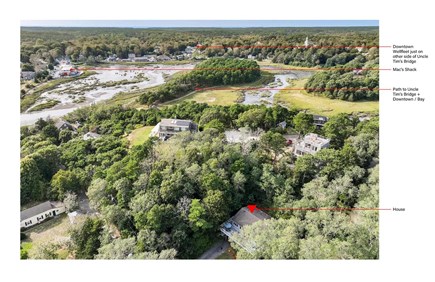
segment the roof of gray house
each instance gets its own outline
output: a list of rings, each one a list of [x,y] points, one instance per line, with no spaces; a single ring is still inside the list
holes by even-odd
[[[329,119],[325,116],[317,115],[313,115],[313,119],[316,120],[326,121]]]
[[[101,137],[101,135],[97,133],[91,132],[87,132],[87,133],[83,135],[83,139],[86,140],[91,139],[95,139]]]
[[[189,127],[192,123],[192,121],[190,120],[172,119],[162,119],[160,123],[160,126],[174,126],[185,127]]]
[[[232,220],[242,227],[246,225],[249,225],[256,222],[262,220],[269,219],[271,218],[268,214],[256,208],[252,214],[247,207],[244,207],[238,211],[232,218]]]
[[[73,129],[74,127],[70,123],[63,120],[60,120],[55,123],[56,128],[60,129],[63,125],[66,125],[68,128]]]
[[[46,201],[46,202],[40,204],[25,210],[21,211],[20,215],[21,221],[32,217],[45,212],[54,208],[55,207],[50,201]]]
[[[21,74],[21,78],[26,79],[33,79],[35,77],[36,73],[33,71],[22,71]]]

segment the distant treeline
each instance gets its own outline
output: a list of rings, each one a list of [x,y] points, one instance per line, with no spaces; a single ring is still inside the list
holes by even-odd
[[[366,100],[379,100],[379,53],[378,48],[371,48],[366,54],[358,54],[351,56],[341,54],[337,56],[339,59],[339,64],[343,66],[336,70],[327,70],[318,72],[311,76],[305,86],[308,93],[320,93],[329,98],[351,101]]]
[[[36,28],[22,27],[21,32],[21,62],[27,64],[32,63],[36,60],[41,59],[49,63],[61,56],[69,56],[73,61],[96,62],[114,54],[121,58],[127,58],[129,53],[134,53],[138,56],[155,53],[159,54],[174,55],[180,54],[188,46],[195,46],[200,43],[204,48],[202,54],[208,57],[223,56],[228,57],[247,58],[250,54],[260,60],[270,58],[277,62],[307,66],[325,65],[327,60],[341,53],[351,51],[356,48],[291,48],[291,46],[302,46],[307,36],[315,46],[377,46],[379,41],[378,34],[378,27],[347,27],[325,28],[244,28],[226,29],[212,28],[148,29],[102,28]]]

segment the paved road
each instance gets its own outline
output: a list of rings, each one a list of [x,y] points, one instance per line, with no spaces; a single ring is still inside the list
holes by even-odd
[[[225,252],[230,246],[228,242],[229,241],[223,240],[221,241],[220,241],[214,245],[208,250],[199,257],[199,259],[214,259],[216,258]]]

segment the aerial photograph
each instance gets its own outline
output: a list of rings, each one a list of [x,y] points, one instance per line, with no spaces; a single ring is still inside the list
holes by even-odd
[[[370,20],[299,21],[207,21],[162,20],[158,21],[28,21],[20,23],[20,259],[98,260],[115,259],[157,260],[182,259],[253,260],[257,259],[280,260],[379,260],[379,22]]]

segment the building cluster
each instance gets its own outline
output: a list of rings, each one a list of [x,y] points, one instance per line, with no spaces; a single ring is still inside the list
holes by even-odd
[[[54,70],[53,77],[68,77],[77,76],[81,74],[81,72],[75,67],[73,65],[69,59],[68,58],[65,58],[57,60],[58,64],[55,68]]]
[[[159,55],[160,51],[160,48],[156,47],[153,52],[155,54],[150,54],[137,57],[135,53],[129,53],[127,58],[123,59],[118,58],[116,54],[111,55],[104,61],[109,62],[118,62],[116,61],[125,62],[152,62],[150,63],[158,62],[162,62],[172,60],[183,60],[192,58],[192,55],[196,49],[196,47],[188,46],[179,54],[174,55],[170,56],[162,54],[163,55]]]

